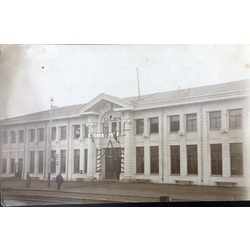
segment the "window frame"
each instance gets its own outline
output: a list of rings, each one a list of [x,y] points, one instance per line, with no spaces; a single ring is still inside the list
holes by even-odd
[[[144,132],[144,119],[138,119],[134,120],[136,121],[136,135],[142,135]]]
[[[198,152],[197,145],[187,145],[187,174],[190,175],[198,175]]]
[[[211,169],[211,175],[216,176],[223,176],[223,170],[222,153],[222,144],[218,143],[216,144],[210,144],[210,155],[211,161],[210,159]],[[213,148],[215,149],[212,149]]]
[[[170,158],[171,164],[170,162],[171,168],[171,175],[180,175],[180,145],[171,145],[170,148]],[[177,152],[174,152],[175,151]]]
[[[180,129],[180,115],[171,115],[173,116],[169,116],[170,126],[170,132],[178,132]],[[173,120],[174,118],[178,118],[178,121],[175,121]]]
[[[197,131],[197,113],[192,113],[190,114],[186,114],[186,131]]]
[[[67,126],[60,126],[60,139],[62,140],[66,140],[67,138]]]
[[[144,147],[136,147],[136,174],[144,174],[145,168],[144,152]]]
[[[45,137],[45,132],[44,128],[39,128],[38,131],[38,141],[44,141]]]
[[[159,117],[151,117],[153,118],[149,118],[150,128],[150,134],[154,134],[159,133]],[[154,120],[157,120],[157,122],[154,122]]]
[[[209,126],[210,130],[217,130],[221,128],[221,111],[212,111],[210,112],[209,113]],[[216,115],[214,114],[219,114],[219,116],[212,117],[212,115]]]
[[[243,157],[243,144],[241,143],[230,143],[230,170],[231,176],[243,176],[244,174]],[[233,146],[238,146],[237,150],[235,147],[234,151],[241,151],[239,152],[232,152],[233,150]],[[237,166],[233,165],[236,163],[234,162],[237,162]],[[235,171],[234,173],[232,172]]]
[[[228,110],[229,114],[229,128],[232,129],[237,129],[242,128],[242,110],[241,108],[239,109],[232,109]],[[240,114],[236,114],[232,115],[232,112],[238,112],[236,111],[240,111]],[[235,123],[235,125],[231,124],[234,123]]]
[[[74,173],[80,173],[80,149],[74,149]]]
[[[150,174],[159,174],[159,146],[150,146]]]

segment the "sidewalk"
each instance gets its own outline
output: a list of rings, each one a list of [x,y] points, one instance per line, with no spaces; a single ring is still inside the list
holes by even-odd
[[[65,181],[62,185],[60,191],[57,191],[57,185],[55,181],[50,181],[50,188],[48,188],[48,181],[32,181],[30,188],[27,188],[25,180],[7,180],[3,181],[2,180],[1,189],[10,189],[14,192],[20,190],[33,191],[40,191],[55,192],[69,196],[73,193],[78,194],[119,196],[144,197],[158,199],[162,196],[169,196],[172,200],[185,201],[228,201],[237,200],[241,201],[250,200],[250,188],[232,187],[217,187],[207,186],[181,185],[163,184],[141,183],[125,183],[112,181],[92,182],[89,183],[85,182],[79,182]]]

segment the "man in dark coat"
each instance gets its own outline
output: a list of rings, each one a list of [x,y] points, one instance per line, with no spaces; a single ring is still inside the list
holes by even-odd
[[[57,190],[60,190],[61,185],[63,182],[63,178],[60,172],[58,176],[57,174],[56,180],[57,184]]]

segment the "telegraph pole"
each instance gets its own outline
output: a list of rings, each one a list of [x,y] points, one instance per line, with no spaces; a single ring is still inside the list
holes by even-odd
[[[51,103],[50,110],[50,119],[49,128],[48,145],[48,186],[50,189],[50,185],[51,171],[51,155],[52,139],[52,112],[53,104],[54,100],[53,97],[51,97],[50,102]]]

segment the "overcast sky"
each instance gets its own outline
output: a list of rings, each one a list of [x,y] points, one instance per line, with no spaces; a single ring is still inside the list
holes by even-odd
[[[102,92],[120,97],[138,96],[136,67],[139,67],[140,95],[177,89],[208,85],[246,79],[250,79],[250,45],[244,45],[0,45],[0,74],[1,118],[12,117],[48,109],[50,105],[49,98],[54,97],[54,105],[59,106],[87,103]]]

